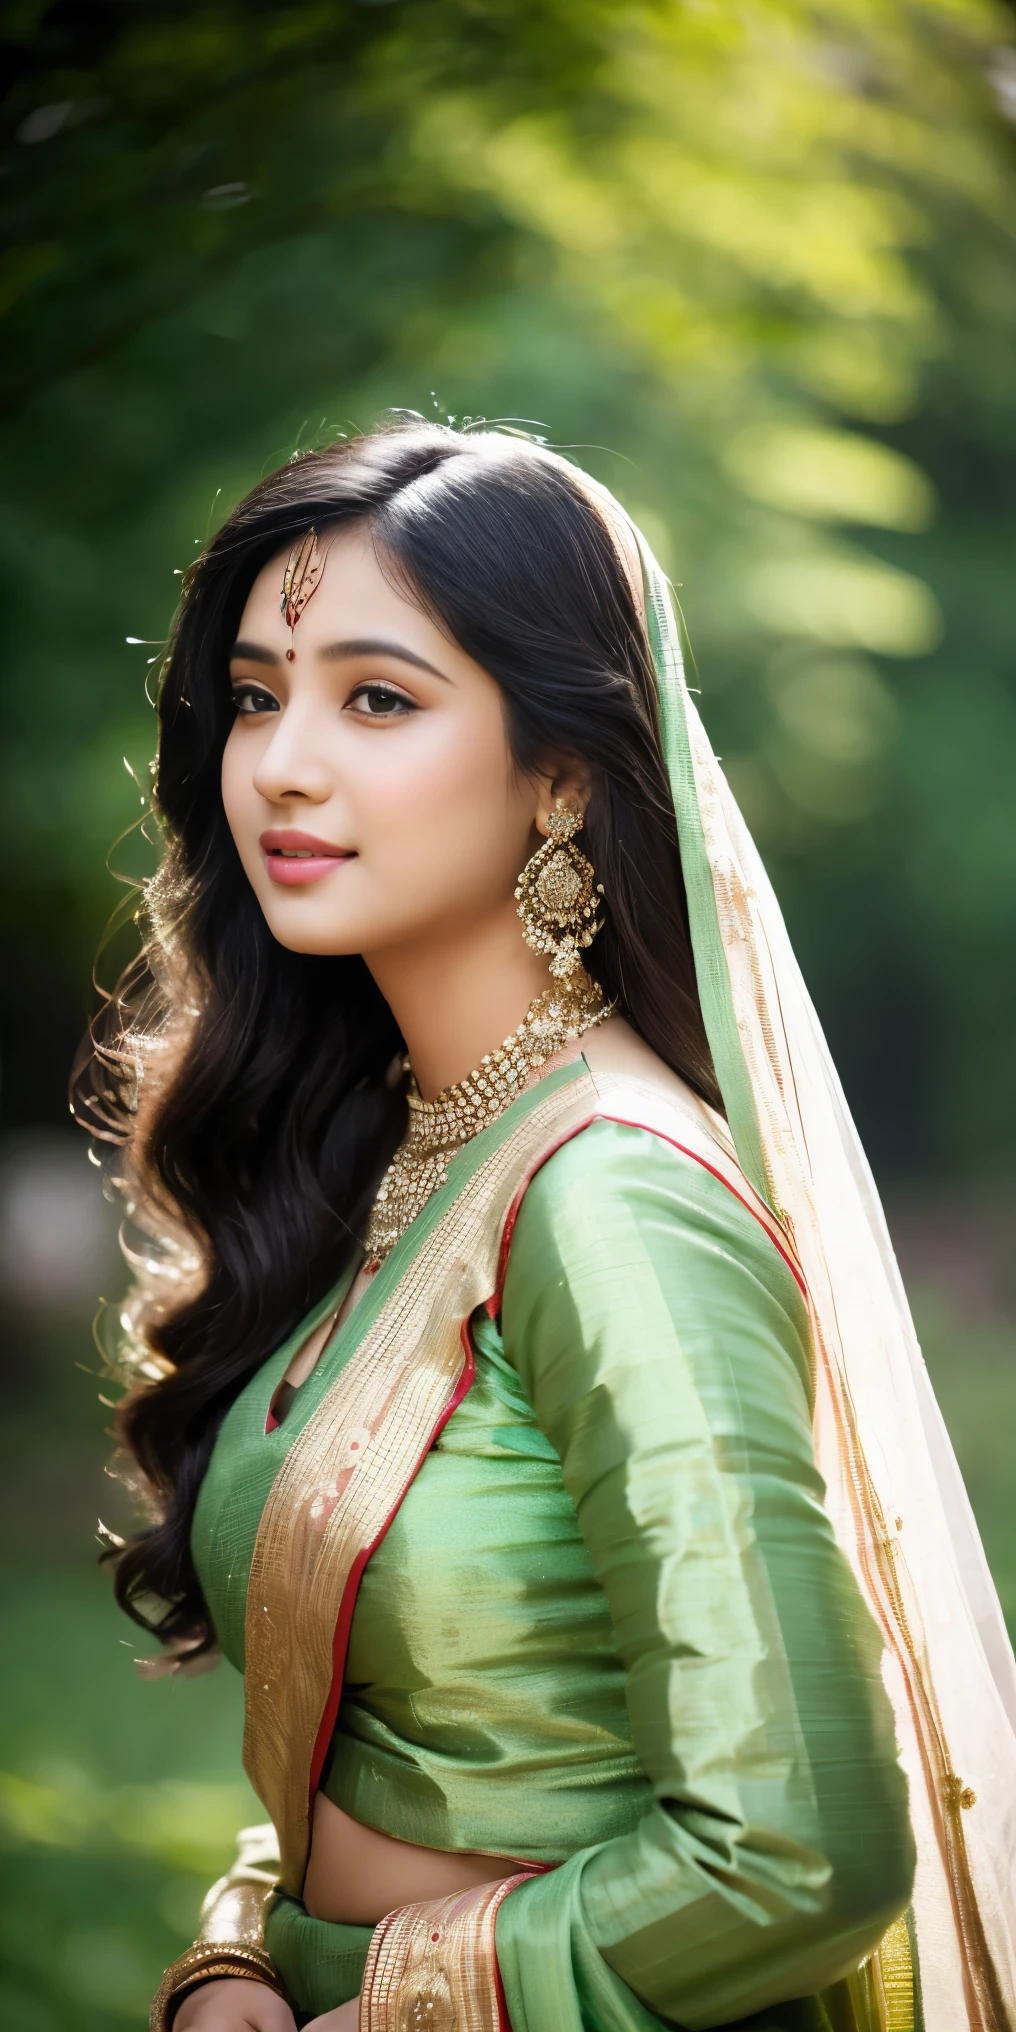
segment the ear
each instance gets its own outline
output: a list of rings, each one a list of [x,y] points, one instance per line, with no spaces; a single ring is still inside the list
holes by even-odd
[[[537,798],[535,821],[538,832],[547,835],[547,818],[559,799],[572,810],[583,815],[588,805],[592,788],[590,772],[583,762],[562,759],[534,781]]]

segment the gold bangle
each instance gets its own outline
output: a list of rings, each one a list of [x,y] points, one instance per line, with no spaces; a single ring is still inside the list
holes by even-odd
[[[262,1948],[235,1944],[201,1941],[190,1948],[166,1971],[152,2004],[149,2024],[151,2032],[169,2032],[178,2006],[191,1991],[211,1980],[240,1977],[259,1981],[285,2000],[284,1986],[271,1958]]]

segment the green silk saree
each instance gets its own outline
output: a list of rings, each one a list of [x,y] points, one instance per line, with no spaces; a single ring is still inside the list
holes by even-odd
[[[265,1938],[299,2010],[317,2013],[361,1991],[360,2032],[644,2032],[657,2025],[755,2027],[757,2032],[1016,2032],[1016,1665],[971,1511],[920,1354],[877,1194],[767,876],[688,692],[671,590],[643,538],[609,492],[568,467],[608,526],[641,609],[656,676],[660,741],[673,795],[698,991],[726,1120],[711,1116],[677,1083],[594,1077],[581,1062],[546,1076],[450,1162],[448,1176],[327,1349],[275,1433],[266,1415],[294,1349],[342,1298],[340,1285],[245,1390],[225,1418],[195,1517],[194,1554],[224,1650],[246,1675],[245,1762],[277,1834],[277,1884]],[[363,1823],[420,1844],[518,1857],[519,1876],[478,1893],[399,1909],[370,1930],[315,1923],[301,1906],[311,1802],[319,1788]],[[269,1867],[263,1842],[210,1897],[202,1941],[258,1947]]]
[[[281,1887],[269,1910],[265,1941],[300,2011],[327,2010],[366,1987],[363,2024],[451,2032],[646,2032],[655,2025],[767,2027],[772,2032],[874,2032],[921,2022],[905,1923],[914,1852],[878,1635],[827,1518],[813,1452],[811,1326],[799,1268],[785,1234],[739,1168],[721,1123],[679,1085],[592,1074],[582,1059],[547,1075],[451,1161],[448,1179],[385,1263],[274,1431],[265,1431],[272,1398],[297,1345],[343,1294],[333,1292],[230,1407],[198,1502],[193,1550],[224,1652],[246,1675],[245,1763],[280,1835]],[[318,1787],[358,1820],[413,1843],[517,1857],[520,1878],[453,1914],[407,1907],[393,1934],[311,1920],[300,1902],[311,1798]]]

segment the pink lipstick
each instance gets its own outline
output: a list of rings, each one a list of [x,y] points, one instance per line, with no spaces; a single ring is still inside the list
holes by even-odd
[[[292,829],[270,829],[261,834],[259,841],[270,878],[285,886],[298,886],[319,880],[333,871],[338,864],[356,856],[351,852],[303,831]]]

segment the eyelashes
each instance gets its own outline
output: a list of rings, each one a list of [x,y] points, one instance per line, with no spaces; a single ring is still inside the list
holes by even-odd
[[[358,686],[351,694],[343,710],[354,712],[356,717],[378,720],[400,718],[418,710],[415,703],[389,684],[365,682]],[[232,688],[232,698],[237,717],[245,717],[278,712],[282,709],[277,698],[265,688],[251,681],[236,683]]]
[[[250,683],[234,685],[232,692],[233,702],[238,716],[248,716],[265,712],[277,712],[280,706],[274,696],[263,688]]]
[[[394,718],[416,710],[414,704],[389,685],[378,683],[360,685],[353,693],[348,703],[351,708],[361,701],[365,709],[357,716],[368,718]]]

